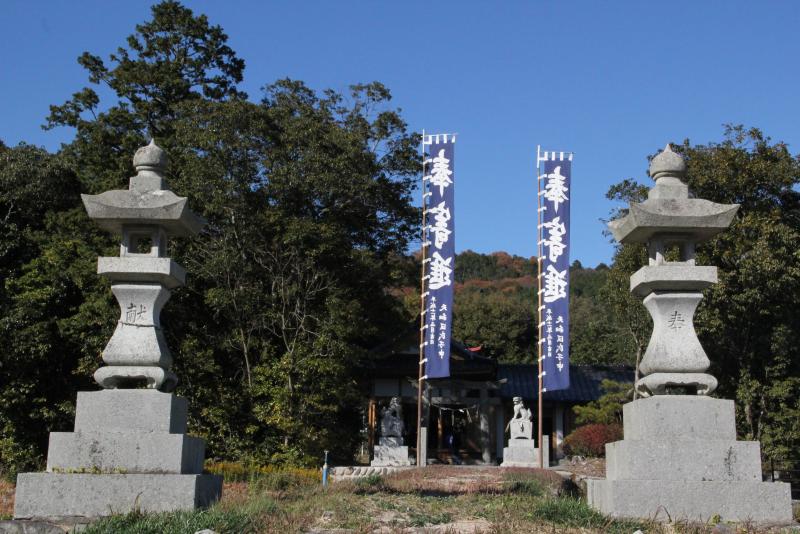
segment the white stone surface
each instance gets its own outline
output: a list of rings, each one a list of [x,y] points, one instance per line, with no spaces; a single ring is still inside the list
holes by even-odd
[[[50,433],[47,461],[47,472],[84,472],[91,473],[98,470],[104,473],[150,473],[201,474],[203,469],[205,447],[202,439],[183,434],[153,433],[109,432],[77,432],[73,433],[59,432]]]
[[[665,395],[678,388],[690,389],[695,390],[697,395],[702,396],[706,396],[717,389],[718,381],[712,375],[705,373],[688,373],[680,372],[666,373],[656,372],[643,377],[638,380],[635,387],[642,397],[647,397],[653,395]]]
[[[149,282],[161,284],[170,289],[182,286],[185,282],[186,273],[184,269],[170,258],[162,257],[146,257],[127,256],[123,257],[99,257],[97,272],[114,282]]]
[[[403,446],[403,441],[402,437],[390,436],[388,437],[379,437],[378,444],[379,446],[394,447],[398,447]]]
[[[722,205],[701,199],[687,199],[677,203],[675,199],[653,198],[641,203],[631,204],[628,216],[608,223],[616,240],[623,243],[642,243],[648,241],[655,233],[690,234],[698,240],[706,240],[726,229],[731,224],[739,205]],[[680,218],[674,216],[679,214]]]
[[[625,439],[606,446],[606,480],[588,480],[587,502],[602,512],[615,517],[656,518],[660,520],[681,520],[704,521],[718,514],[726,521],[784,522],[792,518],[789,484],[761,482],[760,446],[758,442],[736,442],[733,401],[689,395],[662,395],[633,401],[623,407]]]
[[[147,389],[170,392],[174,389],[178,382],[177,376],[172,372],[157,366],[106,366],[98,369],[93,376],[96,382],[105,389],[122,389],[136,385],[144,385]]]
[[[687,520],[704,522],[718,514],[723,521],[753,521],[757,523],[792,523],[792,513],[789,484],[783,483],[740,481],[632,480],[590,480],[586,482],[588,502],[604,514],[621,518],[650,518],[662,521],[674,521]]]
[[[624,440],[645,440],[653,442],[671,442],[685,440],[736,440],[734,402],[730,400],[691,395],[666,395],[637,400],[623,405]]]
[[[134,389],[132,390],[106,390],[91,392],[79,392],[77,398],[75,424],[74,431],[79,432],[106,431],[110,432],[167,433],[181,434],[186,432],[188,403],[186,399],[172,394],[152,390]]]
[[[204,220],[190,211],[187,198],[178,196],[170,190],[158,190],[143,192],[135,192],[128,190],[112,190],[96,195],[80,195],[88,214],[102,229],[114,233],[121,234],[123,225],[134,224],[158,224],[174,236],[189,236],[198,233],[204,224]]]
[[[535,440],[519,439],[510,439],[508,446],[503,449],[503,456],[502,467],[514,467],[539,468],[539,450],[535,446]],[[543,436],[543,463],[544,467],[549,467],[549,436]]]
[[[409,457],[408,446],[386,446],[376,445],[374,448],[374,458],[371,462],[371,466],[408,466],[413,464],[412,460]]]
[[[648,265],[641,268],[630,277],[630,291],[638,296],[643,297],[657,290],[686,291],[698,291],[717,283],[718,279],[717,268],[712,266],[678,265],[664,264],[662,265]]]
[[[175,474],[105,474],[101,475],[85,474],[25,473],[18,475],[17,481],[14,518],[97,517],[130,512],[135,509],[147,512],[163,512],[177,510],[188,510],[209,505],[220,498],[222,489],[222,478],[215,475]]]
[[[696,292],[658,292],[650,293],[643,301],[654,321],[653,332],[640,366],[640,372],[646,375],[653,373],[702,373],[708,369],[710,362],[697,337],[693,324],[693,318],[696,307],[702,299],[702,293]]]
[[[508,425],[510,436],[509,442],[518,441],[529,441],[533,439],[533,422],[527,419],[518,418],[510,420]]]
[[[104,362],[110,366],[158,366],[168,370],[171,365],[172,359],[160,323],[160,314],[164,305],[171,295],[170,291],[159,284],[140,284],[113,284],[112,290],[120,305],[121,315],[116,328],[102,354]]]
[[[346,480],[351,480],[376,475],[384,476],[404,470],[413,469],[413,466],[338,466],[330,469],[330,474],[334,482]]]
[[[606,445],[606,477],[611,480],[651,480],[698,481],[711,480],[722,481],[735,480],[761,482],[762,478],[759,442],[750,441],[703,440],[699,447],[697,441],[662,441],[624,440]]]

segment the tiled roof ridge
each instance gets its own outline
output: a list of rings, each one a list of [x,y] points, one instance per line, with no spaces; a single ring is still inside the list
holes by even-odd
[[[634,369],[634,366],[626,364],[576,364],[570,363],[570,368],[597,369],[614,369],[623,370]],[[521,367],[532,367],[536,366],[536,363],[504,362],[498,362],[498,366],[504,366],[508,367],[512,366]]]

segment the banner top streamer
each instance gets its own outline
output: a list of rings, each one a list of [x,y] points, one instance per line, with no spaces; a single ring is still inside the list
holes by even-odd
[[[422,139],[423,146],[428,145],[434,144],[438,144],[455,143],[457,134],[455,133],[446,133],[442,134],[423,134]]]

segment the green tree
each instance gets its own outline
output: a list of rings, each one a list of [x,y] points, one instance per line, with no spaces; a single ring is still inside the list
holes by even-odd
[[[207,438],[211,456],[298,462],[315,461],[325,447],[344,460],[352,453],[360,421],[356,367],[376,344],[409,318],[392,292],[407,268],[402,258],[419,216],[410,196],[418,169],[417,136],[409,134],[398,112],[389,108],[390,91],[379,83],[354,86],[346,97],[331,90],[318,94],[298,81],[282,80],[266,87],[261,102],[248,101],[235,85],[242,79],[243,62],[227,46],[223,30],[170,0],[152,7],[152,17],[110,59],[110,68],[90,53],[80,57],[92,84],[104,84],[114,97],[102,105],[94,89],[84,89],[63,105],[52,107],[48,125],[74,127],[75,140],[63,148],[57,159],[73,179],[66,207],[70,219],[57,219],[55,210],[45,214],[64,225],[63,232],[42,233],[43,244],[27,261],[55,276],[76,276],[80,292],[63,294],[63,309],[37,315],[21,309],[16,314],[29,318],[34,330],[46,330],[48,345],[73,352],[59,363],[74,380],[54,392],[43,388],[39,404],[51,407],[61,401],[66,414],[78,386],[85,388],[116,318],[107,285],[93,273],[97,254],[114,254],[114,239],[99,233],[85,215],[75,193],[126,187],[133,153],[150,132],[171,156],[167,179],[175,192],[189,197],[192,208],[209,220],[205,231],[195,239],[172,242],[169,254],[188,268],[188,286],[175,292],[162,317],[181,383],[177,393],[190,397],[192,431]],[[59,292],[57,283],[39,275],[36,286],[14,285],[14,292]],[[8,446],[31,447],[31,455],[42,455],[43,442],[13,435]],[[39,341],[21,340],[9,358],[18,360]],[[65,419],[50,419],[38,431],[66,428]],[[58,356],[46,351],[39,360],[43,367]],[[78,244],[66,249],[61,241],[67,236]],[[21,257],[12,266],[22,272],[26,265]]]
[[[97,350],[100,337],[111,334],[105,323],[91,320],[95,313],[114,314],[103,281],[94,276],[96,251],[102,250],[105,242],[97,231],[86,229],[83,223],[85,216],[78,206],[78,179],[62,159],[33,146],[21,145],[13,148],[0,147],[0,278],[0,359],[0,470],[10,477],[19,469],[34,467],[46,445],[48,428],[67,428],[71,415],[75,388],[89,384],[88,376],[76,373],[81,354]],[[76,323],[82,323],[81,329],[76,330]]]
[[[76,137],[62,152],[70,156],[88,190],[94,193],[126,186],[125,179],[132,170],[130,156],[145,140],[146,135],[156,137],[163,146],[169,149],[175,121],[182,115],[181,108],[186,102],[222,101],[247,97],[236,87],[243,77],[244,63],[227,44],[227,36],[219,26],[210,25],[206,15],[195,16],[191,10],[172,0],[167,0],[152,6],[152,20],[136,26],[136,32],[126,39],[127,47],[120,47],[109,58],[110,67],[98,56],[85,51],[77,60],[87,72],[92,86],[105,86],[118,100],[105,111],[100,112],[100,98],[93,87],[86,87],[76,93],[65,104],[51,106],[46,128],[66,126],[76,129]]]
[[[573,411],[576,416],[576,424],[581,425],[597,423],[602,424],[623,424],[623,405],[631,400],[633,396],[633,387],[628,383],[622,383],[605,379],[600,383],[604,394],[594,401],[582,406],[573,406]]]
[[[512,363],[531,362],[535,361],[535,321],[534,316],[535,288],[513,288],[507,291],[476,288],[469,288],[461,291],[457,294],[454,307],[453,332],[454,338],[470,346],[480,346],[484,355],[496,358],[500,361]]]
[[[622,329],[616,315],[616,310],[608,304],[604,297],[604,289],[613,273],[607,269],[590,269],[581,267],[578,262],[574,262],[570,270],[570,353],[571,363],[580,364],[607,364],[628,363],[628,359],[624,359],[619,356],[627,353],[626,334]]]

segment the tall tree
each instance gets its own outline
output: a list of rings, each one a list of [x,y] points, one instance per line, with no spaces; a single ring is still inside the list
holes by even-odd
[[[78,63],[86,69],[91,85],[77,92],[64,104],[51,106],[46,128],[67,126],[76,129],[76,138],[61,151],[69,156],[87,190],[93,193],[126,186],[125,178],[133,171],[130,156],[149,136],[156,137],[164,148],[170,149],[175,122],[181,115],[180,107],[187,102],[241,99],[247,96],[236,88],[243,77],[244,63],[227,44],[227,36],[219,26],[210,25],[206,15],[196,15],[177,1],[167,0],[151,6],[152,20],[136,26],[136,32],[126,38],[127,47],[120,47],[110,56],[108,66],[99,56],[86,52],[78,58]],[[101,106],[100,97],[92,86],[103,85],[117,98],[115,102]]]
[[[114,254],[115,240],[98,232],[86,217],[75,193],[127,187],[132,154],[152,134],[171,157],[167,181],[177,194],[188,196],[193,209],[208,219],[207,229],[195,239],[171,243],[170,255],[188,268],[188,286],[176,292],[162,316],[181,382],[177,393],[190,397],[192,431],[207,437],[211,456],[299,462],[311,461],[326,447],[345,460],[353,448],[359,422],[355,365],[407,316],[392,293],[417,215],[410,197],[418,167],[415,136],[409,133],[399,113],[389,107],[390,91],[379,83],[355,85],[347,96],[329,90],[319,94],[298,81],[282,80],[266,87],[262,101],[252,102],[237,87],[245,63],[227,46],[225,32],[176,2],[166,1],[152,7],[152,19],[139,26],[107,64],[88,53],[78,60],[88,71],[90,84],[109,88],[113,98],[103,103],[93,88],[82,89],[63,105],[52,107],[48,127],[74,127],[75,137],[56,158],[72,181],[65,200],[69,219],[55,219],[56,209],[41,205],[60,232],[42,232],[42,244],[29,257],[12,260],[14,272],[32,272],[28,285],[16,281],[12,289],[29,300],[52,291],[64,304],[34,315],[4,293],[11,317],[28,316],[33,331],[46,331],[46,346],[72,351],[60,364],[67,379],[57,393],[43,388],[36,402],[45,407],[59,404],[66,414],[77,387],[85,388],[115,321],[107,284],[93,273],[96,255]],[[14,433],[7,448],[28,449],[27,460],[41,458],[44,443]],[[45,343],[32,338],[18,342],[8,361],[22,360],[24,352]],[[39,426],[39,434],[65,427],[65,419],[50,418]],[[66,275],[79,291],[64,293],[54,289]],[[44,350],[36,361],[43,366],[59,357],[56,350]],[[15,246],[4,233],[0,249]],[[62,242],[69,234],[72,248]]]
[[[46,446],[48,429],[66,427],[70,420],[75,387],[88,385],[88,376],[76,373],[81,354],[98,350],[98,336],[111,333],[107,326],[93,319],[96,313],[113,314],[106,286],[94,274],[97,251],[102,250],[106,240],[97,231],[84,228],[84,215],[78,205],[78,179],[61,158],[34,147],[21,145],[13,148],[0,147],[0,306],[0,467],[0,474],[11,476],[19,469],[33,467]]]

